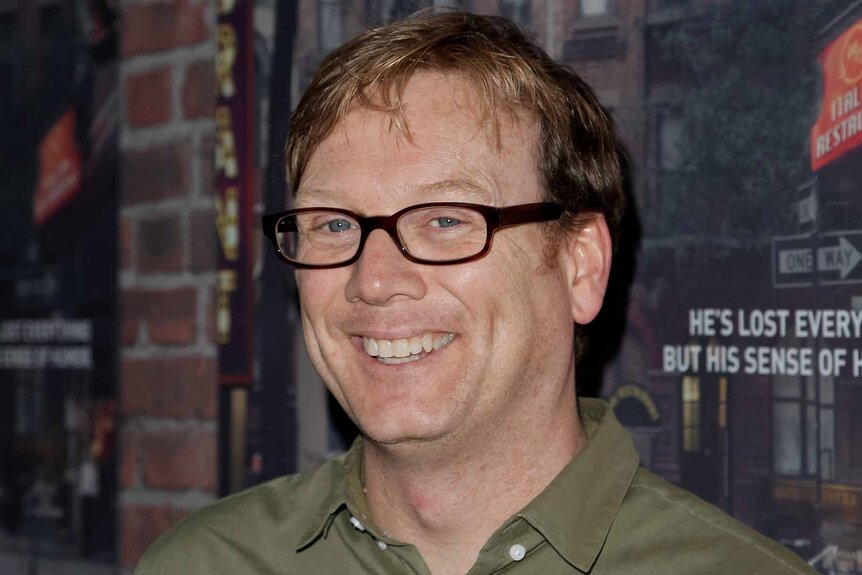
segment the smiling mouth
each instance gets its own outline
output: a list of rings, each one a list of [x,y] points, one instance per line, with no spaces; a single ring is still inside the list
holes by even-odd
[[[410,338],[393,340],[362,337],[363,348],[368,355],[377,358],[379,362],[389,365],[401,364],[419,360],[449,344],[455,338],[455,334],[450,333],[440,334],[433,334],[429,333],[416,336]]]

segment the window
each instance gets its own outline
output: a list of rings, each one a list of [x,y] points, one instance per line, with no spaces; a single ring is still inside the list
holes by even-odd
[[[375,0],[379,2],[379,7],[380,21],[386,22],[402,18],[410,15],[419,10],[433,6],[438,7],[441,3],[430,0]],[[446,2],[446,5],[451,5],[457,7],[458,3],[454,2]]]
[[[773,466],[776,473],[787,475],[801,475],[801,455],[802,451],[801,428],[801,416],[798,402],[782,402],[774,402],[773,409]]]
[[[826,458],[835,460],[837,480],[843,483],[854,483],[859,484],[862,480],[862,443],[859,439],[862,432],[862,419],[859,415],[862,404],[862,382],[857,378],[840,380],[837,390],[839,400],[835,405],[835,413],[833,419],[836,432],[833,445],[833,449]],[[825,446],[821,446],[826,454]]]
[[[580,0],[580,15],[583,17],[588,17],[605,15],[610,14],[611,0]]]
[[[658,165],[663,170],[674,170],[679,169],[682,165],[682,153],[683,123],[682,118],[678,115],[667,113],[661,113],[658,118],[658,144],[657,148],[658,158]]]
[[[500,0],[500,11],[502,15],[512,20],[525,27],[530,26],[531,22],[531,0]]]
[[[320,26],[320,32],[319,36],[320,48],[325,51],[329,51],[334,49],[341,45],[343,37],[343,24],[342,5],[341,0],[320,0],[319,6]]]
[[[660,9],[672,8],[676,7],[685,6],[690,0],[656,0],[655,4],[655,8]]]
[[[452,9],[457,10],[461,10],[465,9],[463,0],[433,0],[433,6],[436,11]]]
[[[701,399],[699,378],[690,376],[684,376],[682,382],[682,403],[683,411],[682,416],[683,448],[684,452],[696,452],[700,451],[701,444],[700,427],[700,399]]]
[[[37,435],[47,424],[45,399],[45,372],[37,370],[15,372],[17,381],[15,399],[16,403],[14,432],[16,436],[28,436]]]
[[[809,377],[773,376],[773,443],[772,450],[773,472],[783,475],[809,477],[817,475],[817,462],[820,457],[820,478],[831,481],[835,476],[835,456],[834,380],[830,377]],[[818,439],[818,408],[820,433]]]

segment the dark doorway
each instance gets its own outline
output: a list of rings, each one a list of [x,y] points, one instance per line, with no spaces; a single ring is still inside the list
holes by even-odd
[[[730,468],[728,445],[729,441],[728,429],[729,411],[729,379],[724,376],[684,376],[681,381],[681,476],[683,486],[709,502],[725,510],[730,510],[729,472]]]

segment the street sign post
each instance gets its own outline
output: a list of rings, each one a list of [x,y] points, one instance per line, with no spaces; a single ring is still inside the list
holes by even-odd
[[[809,224],[815,226],[817,222],[818,209],[818,205],[816,187],[816,180],[812,180],[801,186],[797,189],[798,205],[798,220],[801,225]]]

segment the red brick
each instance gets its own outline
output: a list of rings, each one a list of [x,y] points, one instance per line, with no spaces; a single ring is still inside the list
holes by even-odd
[[[120,523],[120,564],[126,568],[133,568],[149,545],[160,535],[165,532],[181,520],[187,513],[186,511],[157,506],[134,506],[126,505],[121,508]]]
[[[180,318],[170,321],[162,321],[154,324],[150,324],[148,331],[149,339],[152,343],[163,344],[188,344],[194,342],[196,334],[196,308],[192,308],[184,310],[186,317]]]
[[[139,443],[138,439],[140,432],[126,425],[121,434],[120,441],[120,485],[124,488],[135,486],[139,484],[140,454]]]
[[[216,488],[217,462],[217,444],[215,431],[203,429],[180,429],[143,432],[138,439],[141,447],[141,456],[143,460],[143,481],[146,486],[154,489],[181,490],[193,489],[213,493]]]
[[[134,345],[137,341],[139,329],[139,321],[124,318],[122,322],[122,342],[124,346],[129,346]]]
[[[172,214],[170,215],[141,220],[138,225],[137,268],[139,273],[177,272],[182,270],[184,261],[185,240],[182,223],[178,215]]]
[[[191,213],[191,229],[190,258],[189,267],[192,272],[209,272],[215,270],[216,264],[217,235],[215,225],[215,210],[201,210]]]
[[[126,113],[128,121],[131,127],[142,127],[156,125],[169,121],[172,117],[171,92],[171,78],[172,70],[168,67],[143,72],[129,76],[126,81]]]
[[[190,418],[208,420],[215,419],[217,412],[217,379],[215,358],[193,357],[169,358],[123,359],[122,367],[121,411],[125,415],[138,415],[168,418]]]
[[[184,117],[193,119],[198,118],[213,117],[216,95],[215,87],[214,60],[208,59],[195,62],[188,65],[185,70],[184,82],[182,87],[181,98]]]
[[[200,184],[199,195],[206,197],[214,197],[215,193],[215,139],[213,135],[208,135],[201,138],[199,154]]]
[[[192,179],[192,148],[190,140],[182,140],[174,142],[164,143],[152,147],[139,150],[128,150],[123,153],[123,160],[121,181],[123,201],[123,205],[131,205],[184,196],[189,191]]]
[[[211,26],[207,1],[193,3],[189,0],[166,0],[162,1],[125,3],[124,8],[122,37],[122,54],[126,57],[143,53],[155,52],[199,43],[209,39],[211,34]]]
[[[149,340],[154,343],[179,344],[194,342],[197,330],[197,292],[194,287],[155,290],[129,289],[122,292],[122,313],[124,321],[144,321],[148,328]]]

